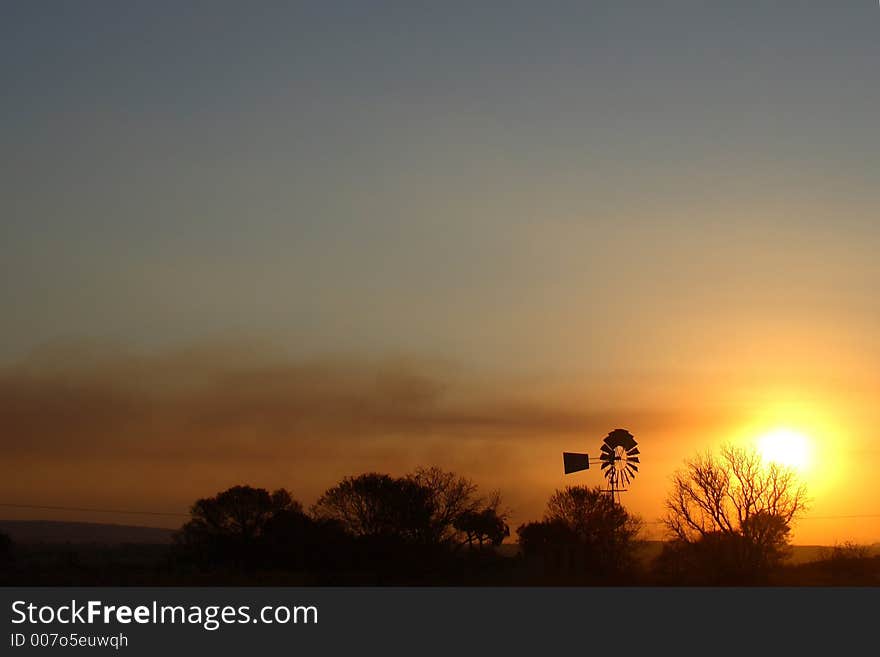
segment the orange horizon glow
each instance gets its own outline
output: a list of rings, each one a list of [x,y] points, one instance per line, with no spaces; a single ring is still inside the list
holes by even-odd
[[[268,353],[262,360],[220,351],[112,357],[52,358],[43,364],[0,370],[0,407],[10,434],[29,438],[11,443],[5,457],[0,499],[27,504],[179,512],[184,514],[194,500],[239,484],[290,490],[307,507],[342,477],[375,470],[399,476],[419,466],[436,465],[473,479],[483,491],[499,489],[512,511],[511,526],[541,518],[550,493],[567,485],[602,485],[604,481],[598,469],[567,476],[562,473],[561,451],[596,452],[607,432],[623,426],[636,436],[642,456],[639,473],[622,499],[627,508],[647,521],[647,538],[662,538],[663,503],[672,474],[694,455],[729,444],[758,449],[765,458],[793,467],[806,485],[810,504],[806,514],[794,524],[793,539],[796,544],[871,543],[880,541],[869,428],[877,421],[867,413],[871,386],[838,390],[812,383],[765,386],[677,377],[607,378],[597,383],[561,376],[539,380],[482,371],[465,377],[429,361],[312,360],[299,362]],[[59,512],[53,518],[135,524],[166,524],[148,516],[73,515]],[[5,509],[6,518],[34,518],[35,511]]]

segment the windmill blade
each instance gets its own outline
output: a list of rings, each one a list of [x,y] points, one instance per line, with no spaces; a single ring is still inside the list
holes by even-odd
[[[613,454],[614,452],[613,448],[606,444],[603,444],[600,448],[601,452],[605,453],[606,454]]]
[[[632,469],[637,472],[639,471],[639,469],[637,465],[631,463],[627,463],[627,467]]]
[[[589,458],[588,454],[578,453],[563,452],[564,468],[564,473],[568,474],[589,469]]]
[[[627,460],[628,463],[632,462],[636,463],[640,463],[640,459],[637,457],[629,457]]]
[[[601,466],[601,469],[604,470],[610,467],[611,465],[611,463],[606,461],[607,462],[603,462]]]
[[[640,454],[639,448],[635,447],[637,448],[631,448],[633,449],[627,451],[627,455],[630,456],[635,456]]]
[[[616,447],[620,446],[627,450],[634,448],[637,444],[633,436],[627,431],[623,429],[617,429],[609,433],[604,442],[611,447]]]

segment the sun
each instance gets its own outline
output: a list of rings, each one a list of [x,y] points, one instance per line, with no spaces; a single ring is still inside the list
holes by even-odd
[[[786,428],[777,428],[758,437],[757,446],[759,452],[765,461],[774,463],[800,471],[804,471],[808,469],[811,463],[812,441],[807,435],[798,431]]]

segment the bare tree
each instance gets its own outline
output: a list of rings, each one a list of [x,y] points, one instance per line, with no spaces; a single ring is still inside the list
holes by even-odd
[[[429,492],[431,510],[431,530],[434,542],[439,543],[453,541],[456,530],[453,525],[458,517],[467,512],[476,512],[480,504],[477,494],[477,485],[469,479],[435,466],[418,468],[408,478]]]
[[[472,480],[436,466],[417,468],[408,478],[429,491],[430,503],[432,508],[431,525],[432,538],[435,543],[471,544],[475,536],[462,529],[462,517],[466,525],[477,516],[481,516],[484,527],[487,531],[483,536],[497,536],[497,532],[504,533],[509,512],[503,506],[501,496],[497,490],[484,495],[479,494],[478,486]],[[495,530],[488,531],[494,521]]]
[[[739,566],[760,570],[779,562],[787,549],[791,524],[807,507],[806,489],[792,470],[773,462],[764,463],[756,451],[728,445],[722,448],[718,457],[706,452],[686,461],[684,467],[674,474],[672,489],[666,499],[666,514],[662,522],[677,541],[684,546],[701,543],[705,546],[723,544],[728,553],[735,546]]]
[[[666,501],[667,513],[663,521],[672,534],[682,541],[691,542],[712,532],[743,532],[752,517],[761,514],[778,518],[787,526],[807,508],[806,487],[798,481],[794,472],[775,463],[764,463],[757,452],[727,445],[722,448],[720,458],[708,453],[700,455],[686,462],[684,467],[673,475],[673,487]]]

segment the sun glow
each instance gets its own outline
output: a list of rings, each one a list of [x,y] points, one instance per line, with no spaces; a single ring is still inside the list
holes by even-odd
[[[780,389],[766,389],[746,400],[753,409],[753,414],[728,434],[726,441],[747,449],[754,449],[765,462],[773,462],[793,469],[802,483],[806,484],[815,509],[821,509],[833,491],[839,496],[837,488],[842,482],[847,467],[852,468],[851,455],[840,446],[852,443],[858,436],[846,403],[832,391],[811,392]]]
[[[765,461],[774,463],[803,472],[809,468],[812,460],[812,441],[808,436],[801,432],[786,428],[778,428],[761,435],[757,440],[757,449]]]

